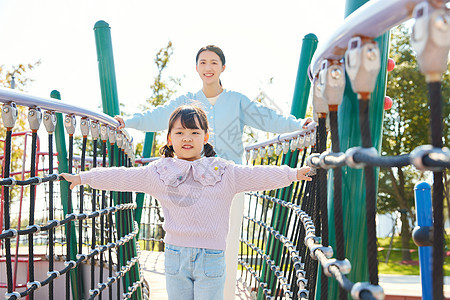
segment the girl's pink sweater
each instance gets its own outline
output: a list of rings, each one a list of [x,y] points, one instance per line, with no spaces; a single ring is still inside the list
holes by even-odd
[[[92,188],[104,190],[141,192],[146,193],[154,197],[161,203],[165,220],[163,227],[166,231],[165,242],[177,246],[225,250],[229,224],[229,216],[232,199],[236,193],[251,191],[270,190],[287,186],[292,182],[297,180],[297,170],[286,166],[243,166],[218,158],[210,157],[193,161],[189,161],[173,158],[163,158],[146,166],[135,168],[95,168],[90,171],[81,173],[81,184],[89,184]]]

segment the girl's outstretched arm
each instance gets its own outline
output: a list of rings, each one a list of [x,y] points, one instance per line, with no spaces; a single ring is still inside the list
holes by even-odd
[[[236,192],[255,191],[278,189],[290,185],[293,181],[305,180],[309,181],[312,179],[306,175],[310,170],[310,167],[295,168],[291,168],[285,165],[283,166],[250,166],[234,165],[234,183]]]
[[[70,187],[70,189],[72,189],[76,187],[77,185],[81,184],[81,180],[80,175],[74,175],[66,173],[61,173],[63,174],[60,174],[66,181],[71,182]]]
[[[304,180],[311,181],[312,179],[311,177],[307,176],[307,173],[310,172],[311,168],[309,167],[302,167],[297,169],[297,180]]]

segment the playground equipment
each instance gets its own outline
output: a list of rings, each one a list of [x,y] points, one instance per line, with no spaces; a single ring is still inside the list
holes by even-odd
[[[433,170],[433,299],[443,299],[443,200],[442,169],[450,167],[450,152],[442,145],[442,120],[440,88],[441,73],[446,71],[450,39],[448,1],[391,0],[369,2],[350,15],[328,40],[322,43],[313,56],[308,71],[300,67],[296,85],[309,89],[308,75],[312,85],[312,96],[316,120],[309,128],[246,147],[246,158],[249,164],[285,164],[293,167],[307,164],[313,168],[313,181],[298,183],[280,190],[247,193],[248,203],[243,223],[239,261],[242,267],[241,282],[260,299],[347,299],[349,294],[355,299],[383,299],[384,293],[378,283],[375,228],[377,167],[414,165],[418,170]],[[89,190],[81,186],[75,197],[65,181],[60,182],[53,163],[55,141],[59,173],[96,167],[119,166],[133,167],[137,161],[147,163],[149,158],[135,159],[130,136],[125,131],[117,130],[118,123],[107,115],[69,105],[64,102],[32,96],[6,89],[0,89],[3,129],[6,135],[2,166],[3,228],[0,239],[4,247],[4,270],[0,274],[0,281],[4,283],[6,299],[39,298],[93,299],[108,295],[109,299],[147,299],[148,290],[139,268],[139,245],[136,241],[139,227],[136,223],[134,209],[142,207],[143,195],[133,198],[131,193]],[[387,47],[386,31],[412,17],[416,20],[412,38],[422,72],[426,75],[430,93],[432,145],[419,147],[412,153],[397,157],[379,157],[382,112],[384,108],[384,86],[386,71],[384,64]],[[95,26],[104,111],[110,115],[118,114],[118,106],[109,25],[101,20]],[[31,140],[30,170],[28,178],[15,178],[10,166],[15,135],[13,131],[17,116],[17,105],[27,108]],[[11,192],[29,185],[29,215],[27,228],[12,226]],[[48,134],[48,161],[39,166],[38,132],[42,121]],[[38,186],[46,186],[49,214],[39,219],[34,214],[41,202],[36,198],[42,190]],[[294,97],[302,97],[302,103],[295,102],[293,115],[304,117],[306,100],[296,92]],[[28,237],[26,260],[20,257],[20,237]],[[48,255],[40,255],[39,234],[48,233],[43,253]],[[13,270],[21,259],[27,263],[27,271]],[[161,237],[145,237],[150,243],[162,243]],[[333,146],[327,151],[326,144],[329,130]],[[12,240],[16,240],[16,257],[11,254]],[[155,217],[159,212],[144,212],[142,216]],[[76,123],[80,124],[81,137],[76,138]],[[151,209],[157,209],[157,203],[152,198]],[[145,217],[149,225],[161,225]],[[51,97],[60,98],[55,91]],[[68,134],[68,148],[64,131]],[[59,197],[54,189],[59,186]],[[343,191],[342,186],[352,187]],[[90,143],[93,150],[88,153]]]

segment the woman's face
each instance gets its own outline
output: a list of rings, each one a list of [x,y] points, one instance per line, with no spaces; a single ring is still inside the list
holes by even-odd
[[[219,84],[219,78],[221,73],[225,70],[225,66],[221,62],[220,57],[216,53],[212,51],[207,50],[200,53],[197,64],[196,69],[200,77],[205,84]]]

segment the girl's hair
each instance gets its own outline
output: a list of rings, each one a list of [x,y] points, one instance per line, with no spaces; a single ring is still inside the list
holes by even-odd
[[[183,105],[174,110],[169,119],[169,123],[167,136],[168,138],[176,120],[180,119],[183,128],[194,129],[199,129],[197,123],[199,124],[201,129],[206,133],[208,132],[208,123],[206,114],[203,109],[199,107],[191,105]],[[174,151],[173,147],[167,144],[160,148],[160,155],[164,155],[164,157],[174,157]],[[203,154],[207,157],[212,157],[216,155],[212,145],[209,143],[204,144]]]
[[[196,56],[196,65],[198,62],[199,56],[202,52],[207,51],[211,51],[217,54],[219,57],[222,63],[222,65],[225,65],[226,60],[223,52],[220,48],[214,45],[208,45],[206,46],[201,48],[198,52]]]

